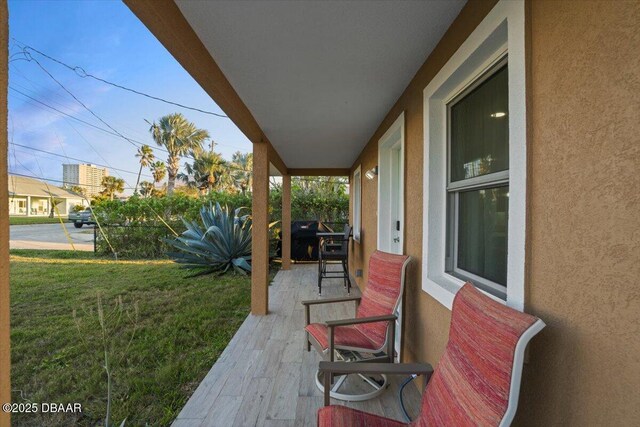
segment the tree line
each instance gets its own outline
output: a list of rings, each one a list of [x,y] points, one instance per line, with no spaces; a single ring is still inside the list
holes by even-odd
[[[157,146],[162,148],[168,153],[165,161],[158,159],[152,147],[146,144],[139,147],[135,155],[138,160],[139,166],[133,194],[141,198],[169,196],[177,193],[195,197],[208,195],[214,192],[245,195],[251,191],[252,185],[253,154],[236,151],[230,161],[224,159],[221,154],[215,151],[215,144],[208,131],[199,128],[179,113],[162,116],[157,122],[150,123],[149,131]],[[347,181],[343,178],[333,177],[318,177],[314,178],[292,177],[292,194],[306,200],[305,196],[334,194],[346,200]],[[102,190],[95,200],[112,200],[125,189],[125,180],[107,175],[102,181]],[[144,169],[150,170],[153,181],[140,180]],[[276,192],[280,191],[280,183],[273,181],[271,183],[272,190]],[[82,188],[76,186],[70,189],[81,194]],[[181,158],[187,159],[181,172]],[[319,202],[316,197],[310,197],[314,204]],[[331,202],[336,204],[337,200],[325,200],[324,203]]]
[[[139,147],[135,155],[138,159],[139,168],[133,194],[144,198],[171,195],[176,191],[193,196],[206,195],[213,191],[220,191],[244,194],[252,188],[252,177],[253,157],[252,153],[235,152],[230,161],[224,159],[221,154],[215,151],[215,142],[211,139],[208,131],[199,128],[179,113],[162,116],[157,122],[150,123],[149,133],[156,144],[168,153],[165,161],[158,159],[152,147],[146,144]],[[112,200],[125,189],[125,180],[112,176],[105,176],[102,181],[102,189],[97,199],[107,199]],[[153,181],[141,180],[143,170],[149,168]],[[85,191],[79,186],[73,186],[70,190],[81,194]],[[180,160],[185,157],[190,160],[186,161],[182,173]]]

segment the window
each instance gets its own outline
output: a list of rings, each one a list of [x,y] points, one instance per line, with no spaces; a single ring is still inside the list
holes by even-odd
[[[447,229],[447,239],[446,272],[465,281],[469,280],[486,291],[506,300],[507,272],[507,251],[509,179],[508,92],[508,71],[506,57],[483,75],[447,105],[448,136]]]
[[[500,0],[424,89],[423,242],[422,289],[447,308],[451,308],[456,293],[467,280],[493,298],[519,310],[524,308],[526,197],[526,118],[525,3],[520,0]]]
[[[353,178],[353,239],[358,242],[360,242],[361,234],[361,211],[362,187],[361,166],[358,166],[354,173]]]

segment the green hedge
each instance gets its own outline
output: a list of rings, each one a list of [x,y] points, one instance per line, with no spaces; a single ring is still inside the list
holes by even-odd
[[[100,221],[104,235],[100,232],[96,241],[96,253],[100,255],[111,255],[114,250],[120,258],[163,258],[169,248],[161,239],[173,236],[167,225],[179,234],[186,229],[179,218],[200,221],[199,211],[202,206],[217,202],[235,208],[244,207],[251,209],[251,193],[244,194],[214,193],[197,198],[179,194],[171,196],[144,198],[133,196],[126,201],[114,200],[105,200],[97,202],[93,208],[96,216]],[[292,220],[319,220],[325,222],[348,222],[349,195],[334,192],[321,193],[313,192],[305,192],[294,188],[292,192]],[[269,213],[271,222],[279,221],[281,217],[281,206],[282,194],[280,188],[271,189]],[[276,238],[281,226],[272,227],[272,239]]]
[[[107,224],[163,225],[163,221],[170,222],[180,222],[180,216],[192,220],[199,219],[199,211],[202,206],[217,202],[223,205],[228,205],[234,207],[251,207],[251,195],[220,193],[212,193],[201,198],[195,198],[184,195],[179,195],[145,198],[134,196],[125,201],[115,200],[106,200],[98,202],[94,207],[95,214]]]
[[[349,195],[335,192],[320,193],[297,191],[294,187],[291,198],[292,199],[291,216],[292,220],[317,220],[325,222],[348,222],[349,208]],[[282,194],[281,189],[277,188],[270,192],[270,215],[272,220],[278,220],[281,218]]]
[[[150,259],[165,258],[170,246],[162,240],[173,237],[173,233],[165,226],[131,225],[124,226],[103,224],[100,231],[97,235],[95,247],[96,254],[103,256],[113,256],[114,251],[119,259]],[[172,224],[172,228],[179,234],[184,230],[183,224]]]

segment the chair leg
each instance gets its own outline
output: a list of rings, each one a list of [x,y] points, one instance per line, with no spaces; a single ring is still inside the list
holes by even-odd
[[[347,290],[350,295],[351,284],[349,271],[348,264],[348,260],[345,260],[344,263],[344,267]]]
[[[389,326],[388,325],[388,330],[389,342],[386,344],[388,345],[387,350],[388,355],[389,359],[389,363],[394,363],[395,359],[395,322],[391,322]]]
[[[318,289],[320,295],[321,293],[322,274],[322,260],[323,259],[319,258],[318,263]]]
[[[310,323],[310,307],[309,305],[305,305],[305,324],[307,327]],[[309,332],[305,331],[306,347],[308,353],[311,349],[311,343],[310,339]]]
[[[330,327],[329,330],[328,342],[329,346],[329,360],[330,362],[334,362],[334,353],[335,349],[334,344],[334,328]],[[334,380],[334,378],[333,373],[327,373],[329,376],[329,382],[330,386],[333,386]]]

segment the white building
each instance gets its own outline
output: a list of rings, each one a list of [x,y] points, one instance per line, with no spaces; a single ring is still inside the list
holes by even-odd
[[[9,214],[12,216],[49,216],[53,206],[54,210],[54,215],[66,216],[76,205],[88,206],[88,202],[81,196],[61,188],[35,179],[13,175],[9,175],[8,179],[9,185]]]
[[[108,169],[104,168],[101,168],[91,164],[63,164],[63,179],[65,186],[69,187],[77,185],[83,188],[87,197],[90,197],[97,194],[101,191],[102,181],[103,177],[108,176]]]

